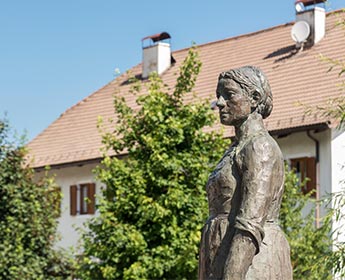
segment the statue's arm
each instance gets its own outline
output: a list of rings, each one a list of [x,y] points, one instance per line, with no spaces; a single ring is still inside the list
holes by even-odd
[[[260,245],[264,236],[264,232],[263,227],[267,217],[268,209],[271,203],[273,195],[274,166],[277,158],[276,152],[270,143],[263,137],[253,141],[244,148],[241,152],[242,163],[240,167],[242,171],[241,196],[241,202],[239,211],[236,218],[235,226],[236,230],[233,238],[225,265],[224,274],[224,279],[244,279],[250,265],[254,257],[259,251]]]

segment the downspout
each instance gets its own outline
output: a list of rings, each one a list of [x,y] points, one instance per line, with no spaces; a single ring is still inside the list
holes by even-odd
[[[315,146],[316,162],[316,167],[315,165],[316,171],[316,211],[315,215],[316,221],[316,227],[318,228],[320,225],[320,206],[318,202],[320,199],[320,186],[319,182],[320,166],[319,162],[320,154],[320,146],[319,142],[315,137],[310,134],[310,130],[307,130],[307,136],[315,142]]]

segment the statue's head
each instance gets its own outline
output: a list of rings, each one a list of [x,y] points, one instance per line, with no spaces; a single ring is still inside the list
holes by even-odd
[[[232,92],[236,92],[241,93],[246,96],[248,105],[244,99],[240,108],[243,112],[243,114],[251,113],[255,112],[259,114],[264,118],[269,116],[273,108],[271,88],[265,75],[259,68],[252,66],[245,66],[221,73],[218,80],[217,93],[218,100],[217,105],[220,109],[224,104],[228,105],[233,102],[229,99]],[[224,95],[224,102],[227,97],[228,101],[222,105],[219,100],[219,95],[223,92],[228,92],[228,96]],[[226,122],[224,119],[222,122],[222,114],[221,117],[222,124],[234,125],[234,123]]]

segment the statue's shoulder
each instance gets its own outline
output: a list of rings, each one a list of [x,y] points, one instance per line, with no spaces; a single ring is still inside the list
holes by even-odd
[[[281,158],[282,156],[280,149],[277,143],[271,135],[270,137],[269,132],[265,131],[263,132],[262,132],[252,136],[247,142],[244,146],[242,150],[243,155],[247,157],[260,157],[263,159],[271,160],[274,158]]]

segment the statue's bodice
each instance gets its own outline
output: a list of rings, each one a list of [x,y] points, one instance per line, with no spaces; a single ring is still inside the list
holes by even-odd
[[[276,163],[273,167],[272,172],[283,179],[283,172],[284,172],[282,156],[279,148],[275,141],[265,132],[262,131],[257,134],[251,136],[246,141],[239,144],[237,142],[226,151],[216,167],[209,177],[206,187],[208,198],[210,218],[224,214],[228,215],[229,222],[232,224],[240,210],[243,190],[242,182],[243,170],[241,169],[246,169],[247,167],[243,165],[245,155],[243,152],[247,145],[251,145],[253,140],[263,137],[268,144],[274,150],[275,158],[270,159]],[[280,205],[283,191],[283,180],[274,180],[272,190],[272,200],[268,204],[266,220],[268,222],[277,222],[279,214]],[[260,196],[248,204],[255,208],[255,203],[260,202],[257,200],[264,199]],[[265,156],[260,154],[256,160],[260,161],[260,157]],[[253,171],[253,176],[257,176],[256,175]],[[263,213],[258,214],[263,215]]]
[[[211,174],[207,183],[206,188],[208,197],[209,207],[209,211],[210,217],[225,214],[229,215],[230,220],[234,219],[236,215],[236,210],[239,206],[240,196],[239,188],[240,182],[240,177],[235,155],[237,150],[237,145],[233,145],[227,150],[222,158],[219,162],[215,169]]]

